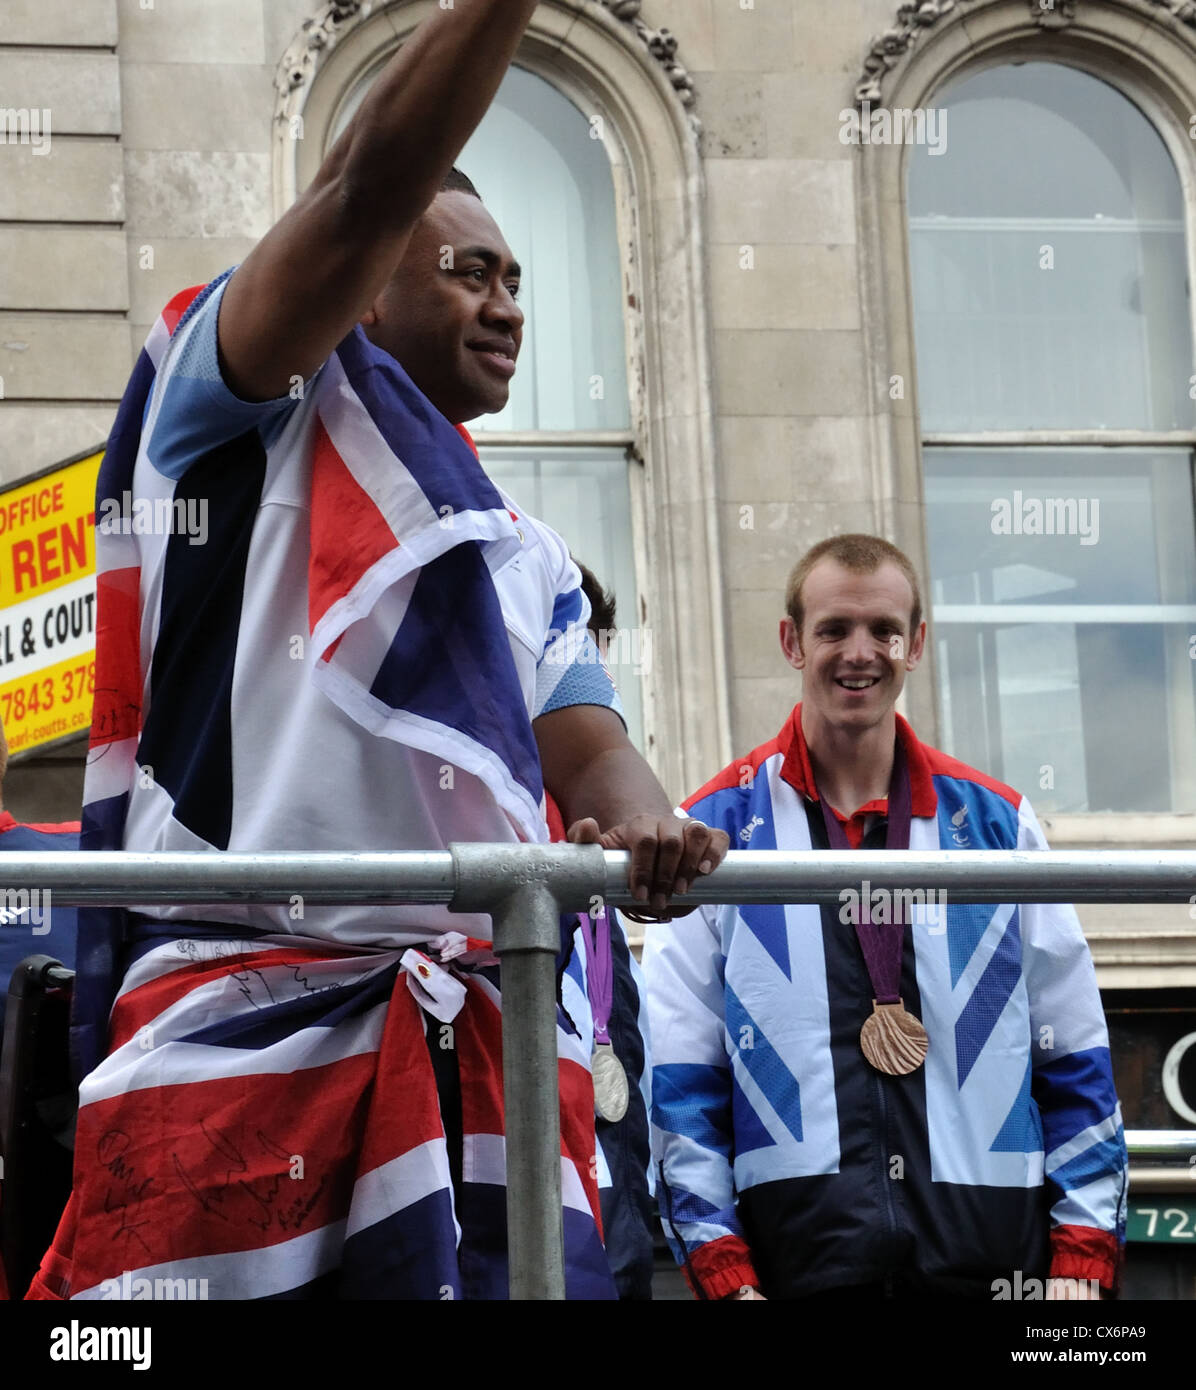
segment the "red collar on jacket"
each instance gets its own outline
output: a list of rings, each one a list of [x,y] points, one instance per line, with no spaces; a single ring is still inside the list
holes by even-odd
[[[788,721],[778,736],[777,746],[785,754],[780,775],[804,798],[815,801],[820,800],[801,722],[801,703],[793,709]],[[937,809],[937,797],[929,761],[921,744],[908,722],[899,713],[896,717],[897,732],[905,751],[910,773],[913,817],[934,817]],[[868,802],[848,817],[832,806],[833,813],[844,826],[849,843],[858,849],[865,832],[867,817],[872,814],[887,815],[888,805],[886,796]]]
[[[16,828],[23,828],[40,832],[59,833],[78,833],[81,827],[79,822],[49,823],[18,823],[9,812],[0,810],[0,836]]]

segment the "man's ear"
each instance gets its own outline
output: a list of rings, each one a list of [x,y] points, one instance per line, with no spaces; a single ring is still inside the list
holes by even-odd
[[[914,635],[905,664],[908,671],[913,671],[919,664],[924,652],[927,627],[925,619],[923,619]]]
[[[779,631],[780,644],[786,660],[791,666],[798,670],[803,670],[806,663],[801,647],[800,635],[792,617],[787,615],[780,620]]]

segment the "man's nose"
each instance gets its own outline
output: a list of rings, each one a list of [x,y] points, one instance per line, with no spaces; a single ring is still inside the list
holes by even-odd
[[[521,329],[525,321],[523,310],[508,288],[504,285],[488,298],[485,308],[485,320],[492,324],[506,324],[512,332]]]
[[[871,663],[874,653],[874,647],[871,635],[865,627],[851,629],[845,642],[844,655],[845,659],[853,663],[862,665]]]

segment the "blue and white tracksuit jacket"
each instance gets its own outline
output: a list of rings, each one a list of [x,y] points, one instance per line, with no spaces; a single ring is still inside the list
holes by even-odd
[[[902,967],[901,998],[927,1029],[931,1047],[924,1066],[907,1077],[881,1076],[861,1056],[858,1032],[872,1010],[872,991],[851,918],[835,906],[713,906],[649,931],[644,961],[653,1045],[653,1139],[662,1219],[674,1253],[700,1297],[721,1298],[750,1283],[771,1297],[798,1297],[833,1287],[866,1284],[990,1297],[997,1278],[1060,1276],[1115,1284],[1124,1237],[1127,1158],[1095,968],[1071,906],[949,903],[911,906]],[[733,848],[805,850],[827,846],[797,707],[779,736],[728,767],[685,804],[692,815],[729,833]],[[927,746],[898,718],[912,778],[911,850],[1047,848],[1033,810],[1021,795]],[[862,843],[883,849],[883,827],[874,824]]]

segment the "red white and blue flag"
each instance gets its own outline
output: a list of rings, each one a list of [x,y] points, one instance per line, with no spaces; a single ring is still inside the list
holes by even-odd
[[[219,369],[216,322],[228,274],[173,299],[149,337],[122,402],[97,485],[97,687],[80,840],[86,849],[271,851],[439,849],[454,841],[545,840],[541,777],[531,719],[566,704],[619,705],[584,647],[587,609],[567,547],[548,527],[517,513],[483,472],[469,438],[435,410],[394,360],[356,328],[310,380],[275,402],[247,403],[231,394]],[[81,911],[73,1041],[82,1081],[74,1197],[34,1290],[48,1297],[116,1297],[158,1279],[207,1278],[212,1297],[301,1297],[329,1289],[347,1297],[503,1297],[506,1277],[500,1009],[496,970],[486,964],[490,918],[433,908],[318,907],[292,904]],[[559,1029],[567,1274],[572,1296],[609,1296],[593,1171],[592,1089],[582,1042],[562,1014]],[[431,1047],[454,1047],[462,1085],[462,1138],[445,1147]],[[449,1003],[412,985],[425,971]],[[447,1154],[461,1148],[462,1172],[451,1174]]]
[[[507,1297],[505,1160],[500,1001],[493,970],[474,970],[425,1038],[426,1015],[410,982],[428,971],[443,1006],[456,980],[428,953],[365,954],[297,938],[254,942],[178,940],[159,946],[133,964],[112,1014],[112,1053],[83,1082],[76,1136],[76,1179],[69,1207],[29,1297],[98,1300],[184,1298],[235,1299],[503,1299]],[[568,1297],[610,1298],[611,1279],[596,1221],[592,1084],[581,1039],[558,1028],[562,1134],[561,1165]],[[461,1078],[461,1169],[453,1175],[428,1048],[454,1048]]]

